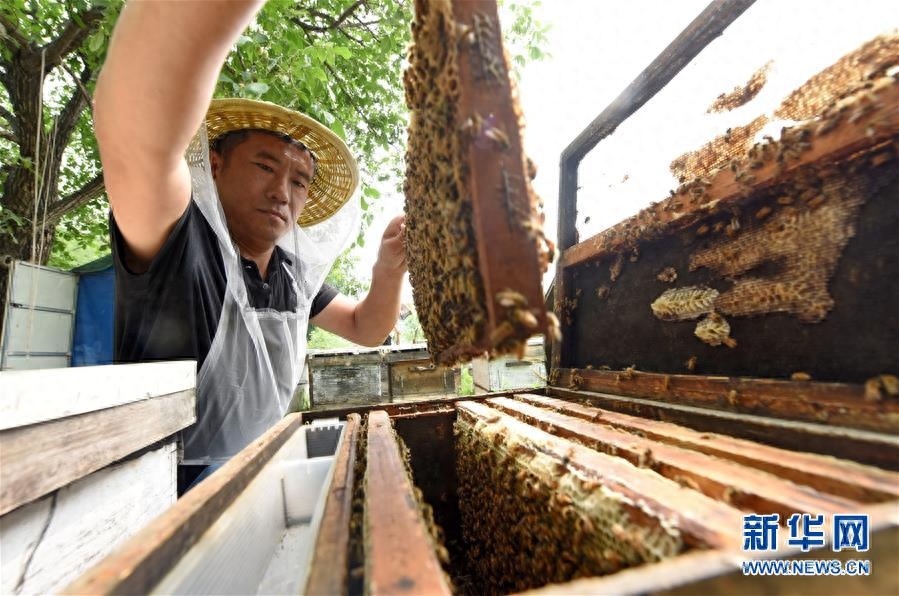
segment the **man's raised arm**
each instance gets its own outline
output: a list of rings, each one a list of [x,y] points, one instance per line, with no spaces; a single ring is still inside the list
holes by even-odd
[[[212,97],[219,72],[232,45],[265,0],[184,0],[176,1],[131,0],[123,9],[112,37],[106,61],[99,76],[94,98],[94,121],[104,172],[104,178],[115,220],[128,246],[130,261],[139,267],[146,267],[159,250],[190,200],[190,180],[183,154],[204,116]]]

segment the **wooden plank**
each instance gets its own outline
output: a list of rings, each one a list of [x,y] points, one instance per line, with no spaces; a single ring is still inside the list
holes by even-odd
[[[412,418],[433,413],[450,412],[454,411],[454,406],[456,402],[483,399],[487,398],[478,396],[448,396],[435,399],[426,399],[412,403],[394,403],[368,404],[340,407],[330,407],[304,413],[304,420],[310,421],[319,419],[336,417],[342,419],[352,413],[364,414],[373,410],[385,410],[391,418]],[[491,397],[515,395],[512,391],[492,393]]]
[[[547,326],[540,279],[551,259],[551,243],[546,240],[537,198],[529,182],[534,175],[522,148],[520,107],[511,82],[495,0],[453,0],[449,2],[418,2],[404,83],[410,112],[408,151],[417,157],[406,162],[406,232],[410,277],[415,287],[415,303],[435,361],[449,365],[487,352],[505,353],[524,349],[523,342]]]
[[[835,427],[713,410],[696,407],[594,392],[565,390],[553,387],[547,390],[550,395],[583,401],[605,408],[650,419],[682,424],[699,431],[723,433],[739,438],[748,439],[787,449],[830,455],[891,470],[899,470],[899,439],[888,435],[840,427]]]
[[[357,414],[349,414],[344,431],[344,439],[339,450],[335,456],[332,481],[327,493],[325,506],[319,532],[314,548],[309,576],[305,590],[305,594],[330,596],[346,593],[348,582],[348,556],[349,534],[353,495],[355,457],[361,416]]]
[[[577,580],[564,584],[558,584],[530,592],[535,595],[548,596],[575,594],[741,594],[831,594],[841,596],[845,594],[896,594],[899,584],[896,574],[891,572],[899,552],[899,510],[896,503],[877,505],[869,511],[870,547],[864,554],[849,549],[834,553],[827,547],[802,553],[795,548],[782,546],[772,553],[710,551],[702,553],[691,553],[651,565],[624,570],[609,577]],[[744,576],[741,565],[743,561],[786,557],[802,559],[850,560],[871,559],[871,576],[766,576]]]
[[[143,400],[153,396],[170,394],[194,388],[196,384],[196,361],[178,361],[106,366],[66,368],[35,371],[4,371],[0,376],[0,431],[68,416],[76,415]]]
[[[651,470],[637,467],[622,459],[605,454],[548,433],[483,404],[472,402],[464,402],[457,405],[459,416],[465,416],[474,423],[478,421],[497,421],[542,454],[548,455],[569,469],[598,483],[607,489],[624,497],[624,501],[632,504],[635,515],[650,516],[665,520],[683,533],[685,542],[695,547],[740,549],[740,537],[734,529],[742,527],[742,512],[660,476]]]
[[[177,461],[176,446],[173,442],[122,463],[109,466],[60,489],[52,494],[9,513],[0,519],[0,544],[2,548],[0,580],[0,594],[47,594],[57,592],[160,514],[177,500],[174,472]]]
[[[607,454],[625,459],[635,466],[648,468],[680,484],[745,511],[768,514],[777,513],[785,520],[794,513],[818,512],[831,514],[859,510],[860,503],[826,494],[779,478],[769,473],[693,451],[670,445],[574,417],[506,398],[490,399],[487,403],[508,414],[553,434]]]
[[[899,435],[899,400],[866,401],[864,386],[855,384],[694,375],[677,375],[646,372],[636,370],[610,371],[575,369],[560,369],[557,386],[698,406],[750,414],[863,429]]]
[[[193,423],[196,419],[194,388],[116,407],[0,432],[0,515],[38,498],[125,457],[153,443],[170,436]]]
[[[568,415],[630,432],[639,433],[649,439],[689,449],[770,472],[778,477],[857,501],[870,502],[899,498],[899,474],[841,459],[787,450],[715,433],[704,433],[671,423],[646,419],[534,394],[516,394],[516,399],[542,407],[547,407]]]
[[[431,537],[422,519],[417,501],[413,493],[387,413],[383,410],[369,413],[368,423],[367,464],[365,480],[365,539],[367,592],[373,595],[384,594],[451,594],[436,554]]]
[[[672,196],[641,211],[636,215],[564,251],[560,260],[562,269],[621,251],[630,250],[641,241],[685,229],[698,221],[714,210],[722,210],[742,202],[746,193],[746,184],[738,179],[741,170],[749,170],[749,158],[738,171],[724,167],[708,180],[709,184],[702,196],[694,196],[688,188],[682,188]],[[796,159],[779,163],[772,159],[753,169],[753,192],[769,187],[811,164],[836,161],[891,140],[899,131],[899,84],[887,79],[884,85],[875,86],[875,107],[856,118],[842,118],[838,124],[824,135],[818,133],[821,122],[814,120],[797,127],[790,133],[796,135],[796,130],[807,129],[811,131],[813,140],[807,150],[800,153]],[[849,112],[857,106],[858,98],[850,97],[839,102],[834,110],[840,113]]]
[[[242,492],[264,466],[301,425],[301,414],[290,414],[267,432],[236,455],[219,470],[190,491],[164,514],[151,523],[114,553],[66,588],[64,593],[77,594],[148,593],[199,539],[221,514]]]

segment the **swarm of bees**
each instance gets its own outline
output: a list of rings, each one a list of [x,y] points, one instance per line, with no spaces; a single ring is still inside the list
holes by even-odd
[[[460,502],[469,571],[476,577],[480,593],[510,593],[582,577],[610,574],[627,567],[677,555],[684,548],[682,535],[675,529],[649,519],[636,524],[625,511],[627,499],[603,486],[594,477],[573,470],[564,459],[555,457],[523,435],[502,416],[482,417],[461,409],[454,427]]]
[[[543,320],[548,320],[548,333],[558,334],[558,325],[544,314],[543,304],[530,304],[516,288],[500,287],[487,291],[481,270],[483,258],[478,251],[475,199],[502,203],[510,232],[529,239],[535,247],[541,270],[546,271],[554,250],[543,234],[539,203],[527,179],[536,172],[526,157],[511,150],[509,123],[501,123],[492,113],[484,114],[462,106],[466,86],[481,86],[509,98],[508,102],[518,104],[507,74],[508,68],[496,17],[475,11],[469,22],[457,22],[450,0],[425,0],[415,3],[416,15],[412,25],[413,44],[409,51],[409,66],[404,75],[406,102],[410,109],[405,185],[407,258],[416,308],[432,356],[446,365],[487,352],[503,353],[522,349],[528,337],[539,332]],[[500,174],[491,197],[473,197],[474,181],[467,153],[472,146],[488,150]],[[462,70],[471,73],[471,79],[460,76]],[[520,159],[517,170],[508,164]]]

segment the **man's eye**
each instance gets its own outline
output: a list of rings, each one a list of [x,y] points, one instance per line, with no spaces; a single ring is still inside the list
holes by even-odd
[[[274,171],[270,166],[260,163],[256,162],[255,165],[264,171],[268,172],[272,172]]]
[[[293,181],[293,185],[298,188],[303,190],[306,186],[304,182],[297,180]]]

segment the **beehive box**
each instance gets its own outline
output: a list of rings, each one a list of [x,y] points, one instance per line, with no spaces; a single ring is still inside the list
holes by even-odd
[[[899,131],[895,45],[890,37],[874,41],[798,91],[803,120],[754,145],[750,131],[731,131],[726,150],[703,150],[668,159],[679,172],[693,172],[671,196],[613,228],[577,243],[571,204],[562,204],[562,258],[558,270],[555,305],[566,335],[552,346],[549,386],[542,392],[337,409],[307,414],[305,418],[346,417],[351,432],[339,451],[307,588],[308,593],[505,593],[536,589],[549,593],[897,593],[895,569],[899,531],[899,405],[895,393],[896,317],[890,309],[899,272],[895,241],[897,138]],[[623,97],[648,99],[664,82],[657,78],[692,58],[750,4],[734,2],[712,4]],[[849,563],[860,560],[870,565],[870,575],[813,577],[748,577],[740,563],[771,558]],[[155,569],[154,547],[142,546],[145,558],[108,563],[90,576],[109,580],[103,590],[149,591],[153,583],[127,582]],[[841,514],[868,515],[869,549],[834,548],[833,521]],[[792,516],[824,516],[823,547],[805,552],[789,543]],[[774,549],[753,550],[752,525],[774,515],[779,538]],[[202,511],[213,517],[219,502],[241,487],[213,475]],[[733,94],[723,94],[715,109],[755,97],[764,81],[761,75]],[[620,124],[623,110],[618,102],[592,132]],[[242,466],[255,474],[258,448],[231,466],[232,479]],[[181,546],[208,527],[198,523],[168,542]],[[826,92],[810,92],[824,79],[840,83]]]
[[[475,393],[494,392],[515,389],[544,387],[546,383],[546,373],[544,343],[542,338],[533,338],[527,342],[526,348],[522,358],[512,355],[473,359],[471,366]]]
[[[434,363],[427,349],[423,346],[404,348],[396,347],[387,354],[390,387],[389,392],[392,401],[397,401],[438,396],[442,395],[446,396],[455,395],[456,389],[453,368]]]
[[[389,371],[385,355],[385,349],[342,349],[310,351],[307,357],[310,401],[312,408],[355,403],[375,403],[389,398]]]

